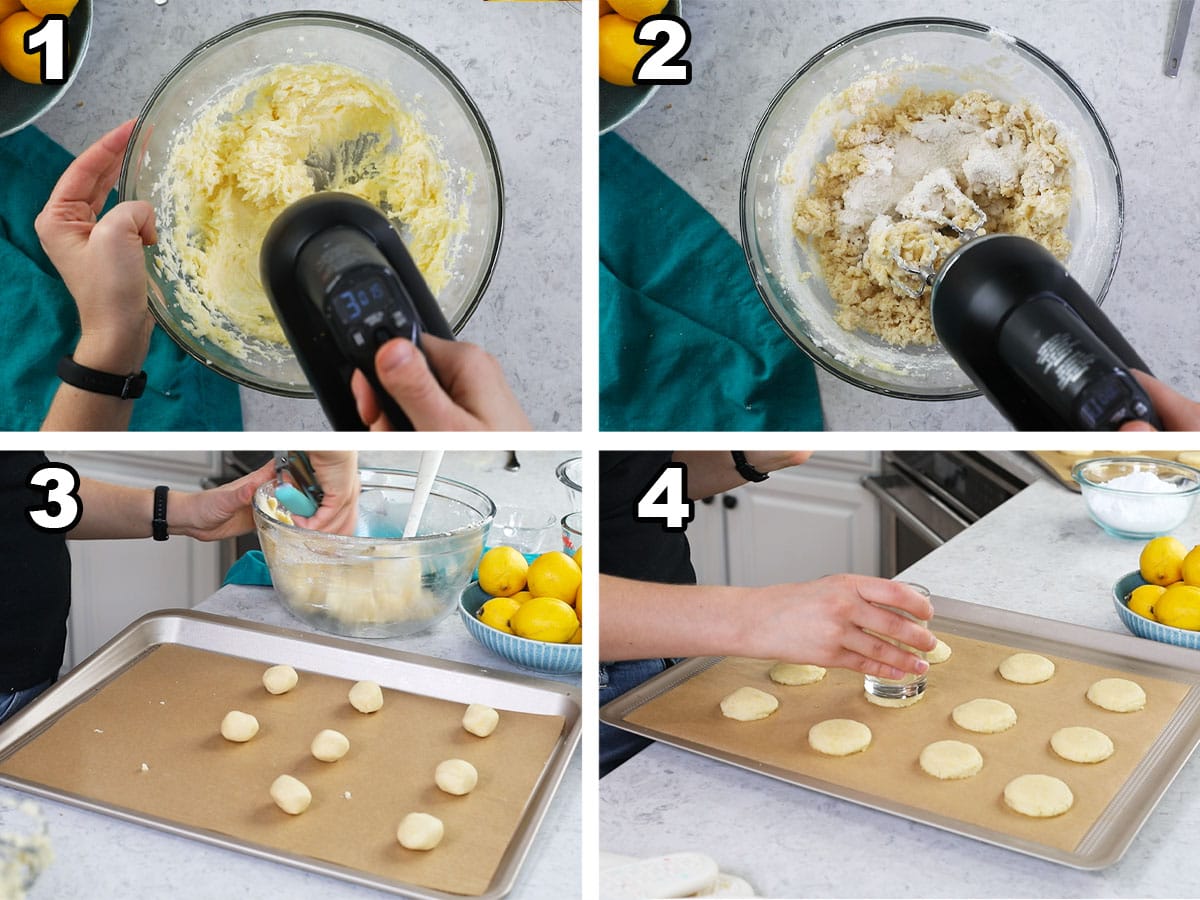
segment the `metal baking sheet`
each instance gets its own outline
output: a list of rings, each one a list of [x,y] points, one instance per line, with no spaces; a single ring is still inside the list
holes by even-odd
[[[581,701],[578,687],[327,637],[189,611],[155,613],[136,621],[34,703],[0,727],[0,763],[54,724],[57,719],[101,689],[157,646],[176,645],[269,664],[285,659],[299,670],[355,681],[369,679],[403,692],[458,703],[477,702],[516,712],[564,717],[563,727],[486,891],[476,896],[499,899],[510,891],[578,743],[581,735]],[[399,881],[316,858],[288,852],[110,804],[0,773],[0,783],[32,794],[284,864],[401,895],[440,900],[463,896]]]
[[[1190,686],[1167,723],[1110,802],[1073,850],[1063,850],[807,775],[632,723],[625,718],[642,706],[719,663],[720,657],[696,658],[682,662],[600,709],[600,718],[604,722],[689,751],[809,789],[1049,861],[1081,869],[1101,869],[1118,861],[1175,777],[1200,742],[1200,654],[1193,650],[937,596],[935,630],[1119,670],[1132,676],[1160,678]]]

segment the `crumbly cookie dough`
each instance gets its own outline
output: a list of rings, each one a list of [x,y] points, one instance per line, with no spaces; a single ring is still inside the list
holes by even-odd
[[[922,751],[919,757],[919,764],[922,770],[933,777],[944,780],[957,780],[971,777],[979,773],[983,766],[983,758],[978,749],[969,743],[953,740],[942,740],[927,745]]]
[[[938,664],[943,663],[950,659],[952,652],[952,648],[939,638],[934,649],[926,655],[926,660],[931,664]]]
[[[1014,726],[1017,721],[1017,715],[1013,707],[1004,701],[988,698],[977,698],[955,707],[952,712],[952,719],[958,726],[972,732],[986,734],[1003,732]]]
[[[775,664],[768,673],[771,680],[779,684],[792,686],[813,684],[822,680],[826,674],[826,669],[816,665],[785,663],[781,662]]]
[[[837,322],[848,330],[861,329],[896,345],[936,343],[930,316],[928,294],[914,298],[895,288],[893,279],[913,284],[892,262],[893,249],[909,262],[936,270],[960,243],[957,234],[930,218],[944,217],[967,229],[979,221],[970,200],[987,215],[982,232],[1015,234],[1035,239],[1063,261],[1071,251],[1066,229],[1071,199],[1071,158],[1057,127],[1040,110],[1023,101],[1008,104],[978,89],[961,95],[944,91],[927,93],[913,86],[893,105],[877,102],[848,127],[834,131],[835,150],[817,167],[806,192],[798,197],[794,220],[795,233],[814,250],[820,271],[838,307]]]
[[[192,320],[188,330],[242,359],[250,353],[247,341],[284,348],[287,343],[259,279],[259,253],[266,231],[286,206],[319,190],[343,191],[380,206],[398,230],[435,296],[449,280],[448,256],[466,220],[465,203],[456,208],[448,190],[449,166],[419,117],[401,104],[390,90],[353,69],[328,63],[282,64],[222,94],[173,140],[163,173],[155,187],[160,223],[159,269],[174,281],[178,303]]]
[[[1088,700],[1097,706],[1110,711],[1123,713],[1137,711],[1143,709],[1146,703],[1146,695],[1141,686],[1130,680],[1119,678],[1105,678],[1097,681],[1090,686],[1086,694]]]
[[[808,742],[813,749],[826,755],[835,756],[848,756],[865,750],[871,743],[872,733],[869,727],[863,723],[849,719],[831,719],[817,723],[810,728],[808,735]]]
[[[1050,741],[1052,748],[1056,754],[1069,761],[1081,763],[1093,763],[1100,762],[1110,757],[1115,749],[1111,738],[1099,730],[1083,726],[1069,726],[1060,729],[1053,734]]]
[[[1047,681],[1055,674],[1055,664],[1049,659],[1040,655],[1031,653],[1017,653],[1005,658],[1000,664],[998,670],[1001,677],[1010,682],[1020,684],[1035,684]]]
[[[1016,812],[1033,817],[1053,817],[1067,812],[1073,804],[1073,795],[1069,787],[1061,780],[1052,776],[1041,774],[1027,774],[1018,777],[1009,782],[1004,789],[1004,802]]]
[[[766,718],[778,708],[779,700],[771,694],[753,687],[745,686],[736,690],[724,698],[720,704],[721,711],[726,717],[740,721],[752,721]]]

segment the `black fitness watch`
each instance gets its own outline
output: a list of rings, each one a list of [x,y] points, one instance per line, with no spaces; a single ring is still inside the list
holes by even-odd
[[[167,518],[167,500],[169,487],[165,485],[155,486],[154,493],[152,524],[152,536],[155,541],[165,541],[169,538]]]
[[[735,467],[740,476],[749,482],[761,482],[768,479],[768,474],[760,471],[748,462],[744,451],[736,450],[730,451]]]
[[[144,393],[147,381],[146,371],[122,375],[100,371],[75,362],[72,355],[68,354],[60,358],[57,367],[57,376],[65,383],[74,387],[91,392],[118,397],[123,400],[140,398]]]

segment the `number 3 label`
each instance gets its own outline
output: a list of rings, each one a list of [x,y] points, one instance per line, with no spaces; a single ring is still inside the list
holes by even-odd
[[[637,502],[635,517],[638,521],[648,521],[661,522],[663,529],[670,532],[683,531],[694,516],[694,503],[688,498],[686,483],[686,466],[681,463],[667,463]]]
[[[78,492],[80,478],[73,468],[64,464],[48,464],[31,471],[28,481],[30,487],[43,489],[46,498],[43,504],[26,508],[26,515],[37,529],[49,532],[64,532],[74,527],[82,516],[83,508]]]
[[[689,27],[681,18],[671,15],[655,15],[643,19],[636,29],[634,39],[637,43],[653,45],[654,49],[645,55],[634,69],[633,78],[634,84],[657,85],[690,84],[692,79],[691,62],[681,58],[690,46],[691,36]]]

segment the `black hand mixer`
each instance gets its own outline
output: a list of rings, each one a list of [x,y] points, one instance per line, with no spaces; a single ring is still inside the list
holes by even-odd
[[[261,280],[278,320],[332,426],[339,430],[363,430],[349,383],[355,369],[361,370],[375,391],[379,405],[395,430],[412,430],[411,422],[379,382],[374,361],[380,345],[401,336],[419,346],[422,333],[453,340],[451,328],[399,235],[379,208],[354,196],[336,192],[319,192],[290,205],[273,223],[264,240],[260,255]]]

